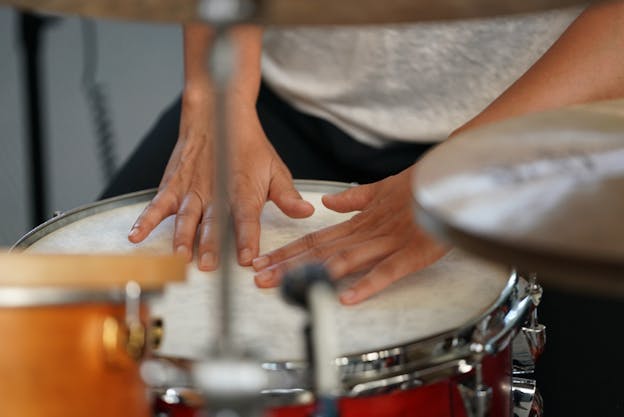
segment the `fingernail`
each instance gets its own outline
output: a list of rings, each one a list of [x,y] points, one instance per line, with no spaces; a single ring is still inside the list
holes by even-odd
[[[347,289],[347,290],[343,292],[340,296],[341,303],[342,302],[346,304],[350,304],[356,300],[357,292],[353,289]]]
[[[242,264],[249,264],[252,260],[252,255],[253,257],[251,250],[247,248],[240,250],[240,260]]]
[[[138,233],[139,231],[137,226],[135,224],[131,230],[128,235],[128,237],[135,237]]]
[[[268,256],[261,256],[254,259],[253,258],[252,264],[254,269],[258,271],[263,269],[267,267],[270,263],[270,260]]]
[[[184,257],[186,259],[188,259],[189,253],[189,251],[187,247],[183,245],[179,245],[176,249],[176,254],[177,254]]]
[[[201,256],[200,261],[200,268],[203,269],[213,269],[216,265],[216,258],[214,254],[210,253],[205,253]]]
[[[261,283],[265,283],[263,284],[269,283],[272,279],[273,275],[273,271],[268,269],[266,269],[262,271],[255,275],[256,280]]]

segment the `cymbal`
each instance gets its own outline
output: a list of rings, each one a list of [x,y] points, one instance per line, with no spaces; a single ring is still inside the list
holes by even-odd
[[[624,297],[624,99],[572,107],[524,116],[465,132],[433,149],[416,166],[413,187],[418,219],[426,229],[456,245],[490,259],[514,266],[525,272],[536,272],[541,282],[565,289]]]
[[[252,22],[270,25],[349,24],[405,23],[405,22],[471,18],[530,12],[586,4],[588,1],[576,0],[385,0],[250,0],[255,12]],[[0,0],[0,2],[29,10],[60,13],[77,14],[91,17],[116,18],[144,21],[179,22],[200,21],[200,0]]]

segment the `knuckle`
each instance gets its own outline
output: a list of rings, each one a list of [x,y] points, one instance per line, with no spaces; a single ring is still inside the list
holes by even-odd
[[[342,265],[345,269],[349,268],[352,264],[354,260],[354,256],[353,252],[345,249],[341,250],[340,250],[334,254],[333,255],[334,260],[340,265]]]
[[[306,257],[315,260],[322,260],[326,258],[328,253],[328,250],[322,247],[318,246],[314,246],[308,250],[307,255]]]
[[[309,250],[316,247],[318,244],[319,240],[319,236],[317,232],[316,232],[304,235],[301,239],[301,241],[304,247]]]

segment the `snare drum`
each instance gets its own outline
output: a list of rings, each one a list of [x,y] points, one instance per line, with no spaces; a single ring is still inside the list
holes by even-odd
[[[380,294],[358,305],[347,307],[336,304],[339,348],[343,355],[335,359],[343,381],[341,405],[342,416],[464,416],[466,408],[486,407],[495,416],[511,416],[511,366],[510,341],[527,315],[532,304],[524,281],[508,269],[469,256],[454,250],[432,266],[399,281]],[[254,284],[252,271],[232,263],[233,306],[232,329],[234,342],[260,356],[270,383],[263,391],[268,415],[279,417],[308,416],[313,407],[301,329],[306,319],[302,311],[283,302],[277,289],[258,289]],[[108,200],[64,215],[61,226],[25,237],[18,245],[32,251],[72,251],[91,249],[96,252],[114,251],[166,253],[171,252],[174,218],[165,219],[143,243],[136,245],[129,243],[126,236],[136,218],[154,195],[154,191],[146,191]],[[201,272],[192,264],[188,266],[186,283],[170,285],[163,296],[152,305],[153,314],[164,317],[165,329],[159,355],[179,359],[195,359],[216,343],[218,312],[210,307],[216,305],[218,272]],[[315,205],[316,211],[311,218],[293,220],[284,215],[271,203],[267,204],[262,216],[261,253],[276,248],[305,234],[347,219],[352,215],[332,212],[324,208],[320,200],[323,194],[345,190],[346,184],[315,181],[296,181],[304,198]],[[154,392],[161,392],[157,402],[158,415],[192,416],[198,408],[196,400],[184,401],[190,387],[179,390],[154,387]],[[339,286],[347,285],[352,277],[339,281]]]

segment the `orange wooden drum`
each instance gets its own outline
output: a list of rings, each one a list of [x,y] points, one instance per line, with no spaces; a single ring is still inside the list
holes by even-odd
[[[3,341],[0,345],[0,408],[2,416],[39,417],[103,417],[122,416],[147,417],[150,413],[148,395],[139,374],[139,358],[149,350],[152,331],[144,301],[146,297],[161,290],[166,281],[183,279],[185,272],[184,262],[174,257],[140,256],[32,255],[10,253],[0,255],[0,331]]]

